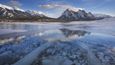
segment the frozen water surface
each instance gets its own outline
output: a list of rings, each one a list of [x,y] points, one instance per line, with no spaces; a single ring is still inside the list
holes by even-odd
[[[0,23],[0,65],[43,65],[115,65],[115,28],[114,30],[115,22],[115,18],[110,18],[101,20],[93,21],[81,21],[65,23],[28,23],[24,24],[18,23]]]

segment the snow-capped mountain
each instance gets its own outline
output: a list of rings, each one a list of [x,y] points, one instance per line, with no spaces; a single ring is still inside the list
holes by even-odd
[[[83,10],[78,9],[80,10],[76,11],[75,11],[68,9],[66,9],[63,13],[59,18],[59,19],[71,21],[80,20],[91,20],[95,19],[95,16],[90,12],[88,12],[88,13]]]
[[[6,8],[10,10],[13,10],[13,8],[5,5],[0,4],[0,8],[1,7],[5,9]]]
[[[37,16],[44,17],[44,13],[40,11],[28,10],[27,12],[33,16]]]
[[[6,5],[0,4],[0,7],[5,8],[3,9],[15,10],[23,11],[24,13],[24,10],[19,8],[14,7],[16,8],[14,8]]]
[[[16,8],[11,7],[6,5],[0,4],[0,21],[4,20],[4,19],[8,21],[11,20],[16,20],[14,21],[18,20],[22,20],[37,21],[50,21],[48,22],[53,21],[54,22],[55,21],[62,22],[63,20],[63,22],[67,21],[71,21],[84,20],[93,20],[102,19],[106,17],[107,17],[109,16],[105,16],[104,14],[104,16],[100,15],[102,16],[98,15],[95,15],[90,12],[87,13],[85,10],[82,10],[80,9],[76,11],[70,9],[66,9],[63,13],[59,18],[52,18],[45,16],[45,14],[43,12],[31,10],[26,11],[22,9],[18,8],[14,7]]]
[[[43,13],[35,11],[25,11],[19,8],[13,8],[9,6],[1,4],[0,5],[0,18],[7,19],[31,19],[32,17],[37,18],[42,17],[46,17]]]
[[[17,8],[12,8],[12,7],[0,4],[0,17],[3,18],[14,18],[18,16],[20,17],[21,16],[27,16],[27,12],[26,14],[25,11],[21,9]]]

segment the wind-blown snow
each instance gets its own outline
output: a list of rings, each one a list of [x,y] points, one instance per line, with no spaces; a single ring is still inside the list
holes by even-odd
[[[40,17],[44,16],[44,13],[40,11],[38,11],[28,10],[27,12],[34,16],[42,16]]]
[[[15,8],[13,9],[18,10],[24,12],[26,11],[20,8]]]
[[[25,12],[23,9],[18,8],[14,8],[6,5],[0,4],[0,7],[5,9],[14,10],[14,9],[17,10]]]
[[[12,10],[13,10],[13,8],[9,6],[1,4],[0,3],[0,7],[4,8],[5,9],[6,8]]]

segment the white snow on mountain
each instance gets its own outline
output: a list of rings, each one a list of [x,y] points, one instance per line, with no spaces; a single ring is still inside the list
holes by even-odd
[[[6,9],[13,10],[17,10],[25,12],[23,11],[25,10],[18,8],[14,8],[6,5],[0,4],[0,7]]]
[[[81,10],[81,9],[75,11],[70,9],[67,9],[63,12],[65,13],[61,13],[63,14],[58,18],[60,19],[69,20],[73,21],[71,20],[90,20],[95,19],[94,15],[91,13],[89,12],[88,14],[85,10]]]
[[[25,10],[18,8],[14,8],[15,10],[19,10],[20,11],[25,12]]]
[[[87,12],[84,10],[80,8],[74,8],[73,6],[72,10],[70,7],[72,6],[69,7],[68,5],[69,9],[66,9],[58,19],[69,21],[73,21],[84,20],[94,20],[106,18],[110,17],[112,16],[101,14],[92,14],[91,12]],[[28,18],[32,16],[35,18],[42,17],[47,17],[45,16],[46,14],[40,11],[30,10],[26,11],[22,9],[15,7],[11,7],[6,5],[0,4],[0,17],[3,18],[9,18],[13,17],[18,18],[22,18],[27,17]],[[57,6],[59,5],[54,5]]]
[[[40,11],[28,10],[27,12],[31,14],[33,16],[42,16],[40,17],[44,16],[44,13]]]
[[[6,8],[12,10],[14,9],[12,7],[1,4],[0,3],[0,7],[1,7],[5,9]]]
[[[37,17],[45,17],[44,13],[40,11],[29,10],[27,11],[24,10],[16,7],[11,7],[6,5],[0,4],[0,14],[1,18],[9,18],[13,17],[18,18],[24,18],[24,17],[28,18],[32,16]]]

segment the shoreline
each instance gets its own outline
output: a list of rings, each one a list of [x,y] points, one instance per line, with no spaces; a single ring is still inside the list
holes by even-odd
[[[73,21],[69,22],[0,22],[0,24],[29,24],[33,25],[46,24],[78,24],[91,23],[95,23],[97,21]]]

